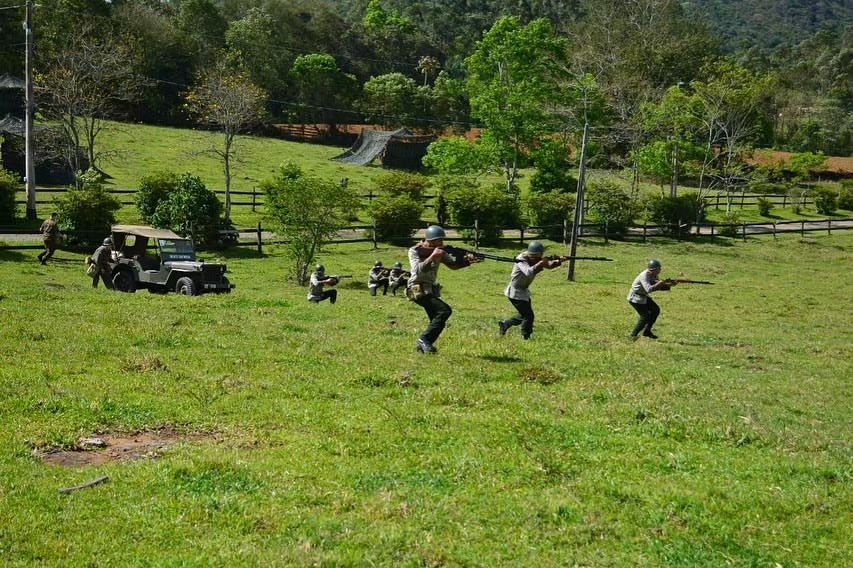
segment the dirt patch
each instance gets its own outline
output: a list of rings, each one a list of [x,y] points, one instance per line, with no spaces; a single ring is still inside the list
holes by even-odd
[[[156,459],[168,448],[180,443],[202,439],[201,435],[180,434],[169,427],[157,430],[132,434],[116,434],[108,433],[81,439],[73,450],[63,450],[51,449],[36,452],[45,464],[67,467],[95,466],[117,462],[121,463],[143,459]]]

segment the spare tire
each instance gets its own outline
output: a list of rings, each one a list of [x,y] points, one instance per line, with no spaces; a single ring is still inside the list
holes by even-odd
[[[177,280],[175,290],[179,294],[193,296],[198,295],[198,288],[196,282],[192,278],[186,277],[182,277]]]

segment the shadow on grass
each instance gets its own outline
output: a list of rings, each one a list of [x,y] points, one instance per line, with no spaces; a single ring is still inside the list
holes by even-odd
[[[492,362],[499,363],[511,363],[523,361],[523,359],[519,357],[510,355],[499,355],[487,354],[485,355],[480,355],[479,358]]]
[[[18,252],[14,250],[4,249],[0,249],[0,261],[7,262],[30,262],[34,261],[34,258],[28,255]]]

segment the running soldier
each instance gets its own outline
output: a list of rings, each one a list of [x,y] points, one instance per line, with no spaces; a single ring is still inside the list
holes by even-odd
[[[389,284],[389,273],[383,266],[382,261],[376,261],[373,268],[369,271],[368,278],[368,285],[371,296],[376,296],[378,288],[382,287],[383,295],[387,295]]]
[[[39,260],[42,265],[46,265],[48,260],[52,257],[59,244],[60,235],[57,220],[58,214],[54,211],[49,219],[45,220],[41,226],[40,230],[43,236],[43,241],[45,250],[38,255]]]
[[[337,299],[337,290],[328,290],[324,291],[324,286],[335,286],[339,281],[332,277],[327,277],[325,273],[325,268],[321,263],[316,266],[315,272],[311,274],[310,281],[309,292],[307,298],[311,303],[319,303],[329,298],[331,304],[335,304]]]
[[[533,331],[534,315],[529,288],[536,276],[544,269],[553,269],[562,265],[561,261],[544,259],[545,246],[540,241],[532,241],[528,246],[527,250],[516,257],[517,261],[513,267],[509,284],[506,288],[504,293],[518,313],[507,319],[499,321],[499,332],[502,337],[513,326],[520,325],[523,339],[529,340]]]
[[[648,267],[635,278],[630,289],[627,299],[631,306],[639,315],[638,321],[630,336],[631,341],[636,341],[641,331],[643,336],[652,339],[658,339],[658,336],[653,333],[652,329],[660,313],[660,308],[651,297],[652,293],[658,291],[666,291],[678,283],[665,281],[658,278],[662,268],[661,262],[653,259],[648,262]]]

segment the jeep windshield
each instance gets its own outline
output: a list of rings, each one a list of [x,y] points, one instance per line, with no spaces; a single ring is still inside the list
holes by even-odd
[[[176,261],[195,261],[196,257],[192,242],[187,239],[159,239],[158,242],[162,262]]]

